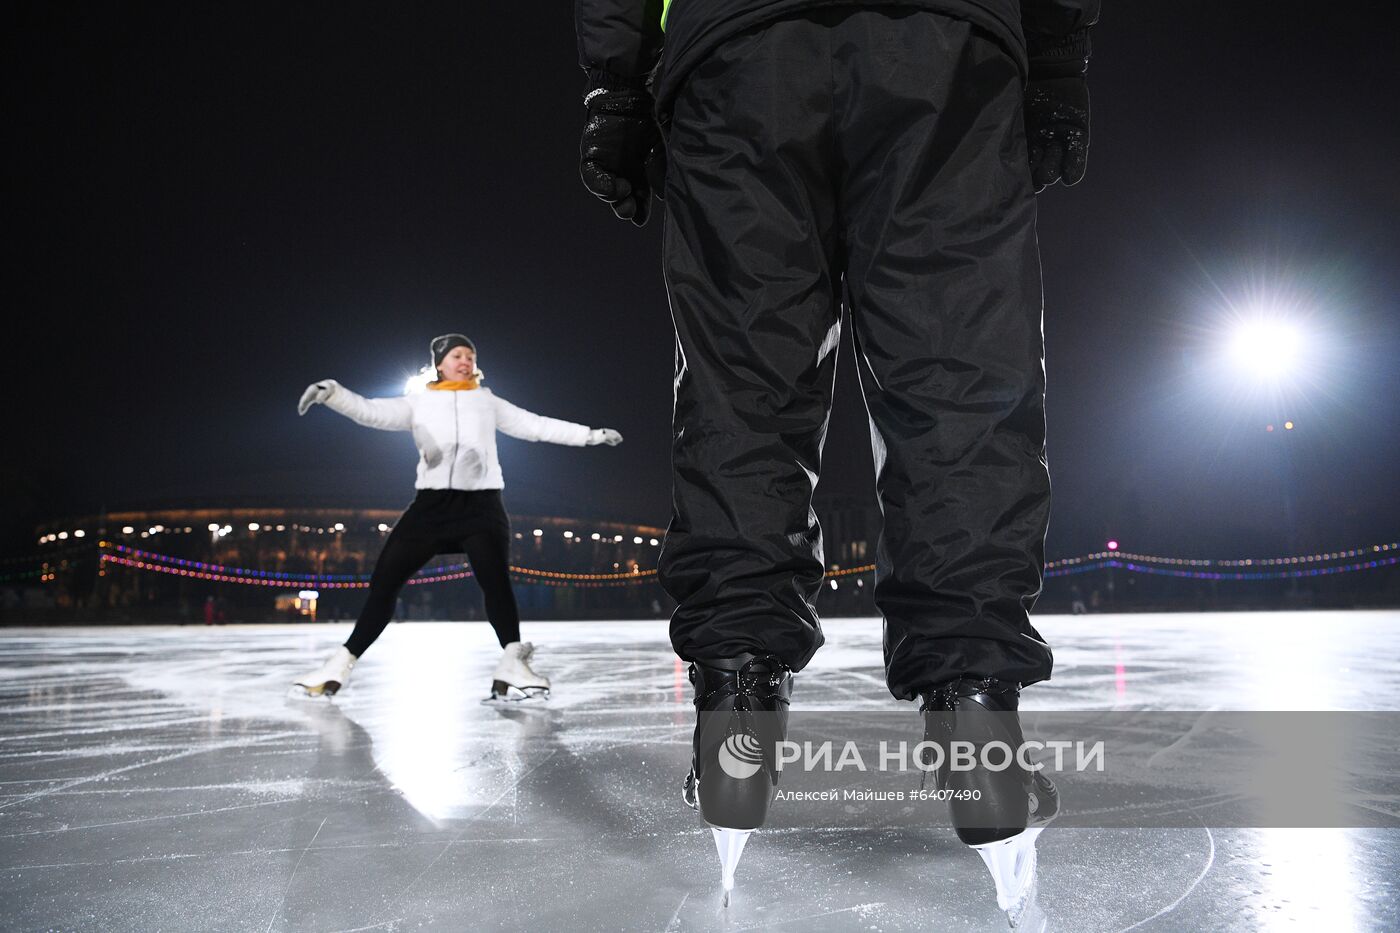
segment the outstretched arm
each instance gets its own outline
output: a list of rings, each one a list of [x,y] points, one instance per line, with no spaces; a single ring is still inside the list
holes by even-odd
[[[322,404],[364,426],[391,431],[411,429],[411,407],[407,398],[367,399],[347,389],[334,380],[324,380],[307,387],[298,406],[298,414],[304,414],[313,404]]]
[[[1021,0],[1022,23],[1027,45],[1029,68],[1025,108],[1025,120],[1032,178],[1037,192],[1058,181],[1070,186],[1081,180],[1085,172],[1089,139],[1089,94],[1085,77],[1091,49],[1089,32],[1099,15],[1100,0]]]
[[[585,93],[586,121],[580,145],[580,175],[589,192],[608,203],[617,217],[642,226],[649,215],[653,178],[664,178],[664,145],[653,114],[654,103],[648,85],[650,75],[661,55],[664,0],[576,0],[575,11],[580,63],[587,77]]]
[[[602,443],[619,443],[622,437],[612,430],[613,440],[606,436],[608,429],[591,429],[587,426],[534,414],[493,395],[492,400],[495,408],[497,428],[503,433],[516,438],[529,441],[541,441],[570,446],[584,446]]]

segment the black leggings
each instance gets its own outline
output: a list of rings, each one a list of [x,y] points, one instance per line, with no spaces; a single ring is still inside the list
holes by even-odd
[[[447,553],[465,553],[476,581],[482,588],[487,616],[502,646],[520,640],[519,615],[509,576],[509,524],[499,490],[422,490],[391,532],[376,563],[369,586],[369,594],[345,648],[358,658],[381,634],[391,619],[399,593],[408,579],[424,567],[434,556]]]

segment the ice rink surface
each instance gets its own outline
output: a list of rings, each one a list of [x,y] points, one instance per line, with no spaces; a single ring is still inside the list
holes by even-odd
[[[287,685],[345,639],[348,625],[2,629],[0,639],[0,928],[8,930],[801,930],[1006,930],[989,875],[946,827],[911,826],[901,831],[761,831],[748,843],[732,907],[720,907],[718,865],[708,829],[679,798],[692,721],[690,690],[660,622],[525,623],[525,636],[539,645],[535,666],[555,680],[554,699],[534,708],[481,706],[499,650],[485,624],[395,624],[362,660],[348,689],[333,702],[286,700]],[[1400,930],[1400,830],[1243,829],[1055,830],[1040,837],[1040,903],[1053,931]],[[1055,680],[1026,690],[1022,710],[1400,710],[1400,612],[1038,617],[1036,624],[1056,649]],[[827,622],[827,645],[795,683],[794,709],[896,709],[882,681],[878,621]],[[636,709],[662,712],[662,727],[636,725]]]

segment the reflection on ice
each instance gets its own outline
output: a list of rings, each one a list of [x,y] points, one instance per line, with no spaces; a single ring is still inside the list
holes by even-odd
[[[1353,930],[1372,928],[1367,917],[1357,915],[1357,910],[1362,901],[1358,887],[1358,854],[1353,844],[1354,832],[1343,830],[1280,828],[1251,830],[1256,846],[1259,876],[1267,897],[1274,903],[1288,905],[1288,912],[1325,919],[1325,925],[1330,929]]]
[[[289,679],[321,662],[346,633],[344,626],[2,630],[0,640],[0,873],[8,927],[150,929],[603,929],[994,930],[1007,928],[987,871],[945,826],[763,831],[762,845],[745,852],[737,899],[718,911],[711,834],[677,794],[689,757],[690,690],[659,623],[526,623],[526,635],[538,644],[537,668],[554,680],[554,696],[542,711],[482,707],[499,650],[485,625],[395,625],[356,667],[353,685],[331,703],[308,707],[283,700]],[[1052,830],[1038,838],[1038,893],[1012,919],[1027,930],[1045,918],[1060,930],[1323,928],[1342,931],[1400,928],[1393,878],[1400,877],[1400,835],[1394,830],[1208,830]],[[1400,702],[1400,613],[1298,613],[1277,615],[1087,616],[1036,620],[1057,651],[1055,680],[1024,691],[1022,710],[1345,708],[1394,709]],[[894,709],[881,681],[878,621],[828,623],[828,644],[798,680],[793,709]],[[666,712],[643,729],[628,720],[638,706]],[[1261,762],[1261,778],[1300,764]]]
[[[482,721],[464,715],[466,705],[478,702],[485,689],[483,684],[466,682],[462,672],[463,658],[455,652],[416,651],[412,663],[378,665],[372,709],[365,714],[375,725],[393,723],[393,728],[376,728],[375,759],[381,770],[403,797],[423,815],[434,820],[469,816],[473,810],[490,805],[509,784],[501,776],[520,767],[519,757],[508,743],[482,744]],[[372,652],[365,653],[366,669],[376,662]],[[463,749],[479,748],[479,752],[463,756]],[[353,711],[367,706],[362,702],[348,707]]]

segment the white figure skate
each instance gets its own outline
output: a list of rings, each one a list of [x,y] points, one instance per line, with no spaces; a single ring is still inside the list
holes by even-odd
[[[528,642],[513,642],[505,646],[503,654],[494,671],[490,697],[483,701],[487,703],[516,702],[531,700],[547,700],[550,693],[550,681],[548,677],[536,673],[529,664],[535,650],[533,644]]]
[[[333,653],[320,668],[294,681],[288,696],[294,698],[332,697],[347,685],[356,657],[342,646]]]

